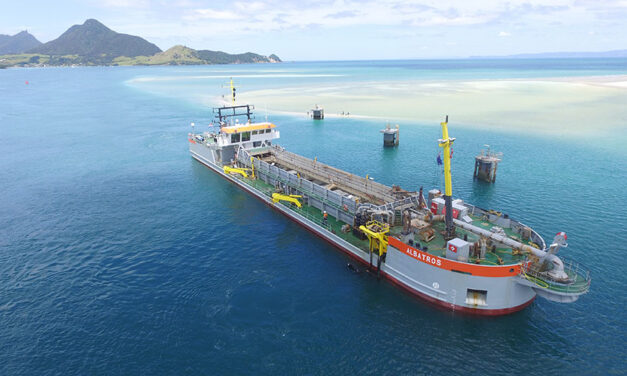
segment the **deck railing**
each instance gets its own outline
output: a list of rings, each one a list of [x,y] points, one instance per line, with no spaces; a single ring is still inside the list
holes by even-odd
[[[305,210],[301,209],[289,204],[278,203],[293,211],[297,213],[301,216],[322,227],[330,231],[331,231],[331,226],[319,216],[316,216],[310,213]],[[250,186],[261,192],[266,196],[270,198],[274,192],[271,188],[265,188],[258,187],[253,184],[251,180],[245,178],[239,175],[233,175],[231,176]]]
[[[521,272],[521,276],[535,283],[540,287],[553,291],[569,294],[582,294],[589,290],[591,279],[589,270],[582,265],[570,259],[561,258],[564,265],[564,271],[569,277],[570,281],[566,283],[558,282],[551,279],[546,275],[546,271],[540,271],[539,266],[526,258],[522,263]]]

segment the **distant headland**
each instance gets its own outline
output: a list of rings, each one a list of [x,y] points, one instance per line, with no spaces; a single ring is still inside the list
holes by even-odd
[[[282,62],[280,58],[274,54],[266,56],[250,52],[239,54],[231,54],[219,51],[203,50],[196,50],[180,45],[175,46],[165,51],[153,44],[140,37],[126,34],[117,33],[95,19],[88,19],[81,25],[74,25],[56,39],[43,44],[25,30],[13,36],[0,34],[0,68],[13,67],[68,66],[78,65],[85,66],[146,65],[195,65],[218,64],[269,63],[275,63]]]

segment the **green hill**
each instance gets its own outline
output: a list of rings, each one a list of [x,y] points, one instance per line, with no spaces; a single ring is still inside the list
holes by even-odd
[[[221,64],[261,63],[280,62],[280,60],[275,54],[273,58],[253,53],[235,54],[229,54],[221,51],[199,50],[195,50],[185,46],[177,45],[165,51],[149,57],[141,56],[135,58],[121,57],[115,59],[112,63],[120,65],[196,65]]]
[[[0,54],[19,54],[29,50],[37,47],[43,44],[39,41],[32,35],[26,31],[23,31],[19,33],[12,36],[6,35],[0,35]]]
[[[155,45],[139,37],[115,32],[96,20],[88,18],[83,25],[74,25],[55,40],[42,44],[29,34],[25,32],[19,34],[23,40],[29,35],[39,45],[26,51],[11,49],[18,52],[0,52],[0,68],[16,66],[59,66],[82,65],[195,65],[218,64],[262,63],[276,63],[282,60],[276,55],[265,56],[250,52],[239,54],[230,54],[221,51],[201,50],[196,50],[180,45],[175,46],[163,52]],[[11,36],[0,35],[0,47],[4,45],[17,36]]]
[[[230,54],[220,51],[200,50],[196,52],[198,53],[199,58],[207,62],[207,64],[234,64],[251,63],[266,63],[271,62],[269,57],[264,56],[257,54],[249,52],[241,54]]]
[[[135,57],[138,56],[150,56],[162,51],[157,46],[139,37],[125,34],[118,33],[110,29],[95,19],[88,19],[83,25],[74,25],[56,39],[28,51],[30,53],[36,54],[61,56],[66,55],[78,55],[87,58],[86,61],[105,62],[119,56]]]
[[[202,60],[198,58],[196,51],[190,48],[181,45],[177,45],[165,51],[146,58],[145,61],[141,58],[137,59],[133,63],[133,65],[194,65],[205,64]]]

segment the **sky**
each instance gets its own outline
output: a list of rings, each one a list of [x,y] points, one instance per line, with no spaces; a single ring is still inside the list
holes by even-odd
[[[95,18],[117,32],[141,36],[164,50],[180,43],[195,49],[221,50],[231,53],[254,52],[266,55],[274,53],[286,61],[449,58],[545,52],[580,51],[599,51],[627,49],[627,0],[514,0],[508,1],[466,0],[323,0],[319,1],[261,0],[248,1],[156,0],[37,0],[5,1],[0,8],[0,34],[12,35],[26,29],[42,42],[53,40],[74,24],[82,24],[86,19]]]

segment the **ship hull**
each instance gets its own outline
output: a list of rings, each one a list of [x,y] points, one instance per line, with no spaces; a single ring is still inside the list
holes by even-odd
[[[532,303],[537,295],[532,288],[517,283],[518,273],[506,276],[493,277],[460,273],[434,265],[430,262],[420,261],[408,254],[408,250],[403,243],[398,241],[393,245],[389,245],[385,261],[381,263],[380,275],[418,298],[445,309],[467,314],[493,316],[509,314],[523,309]],[[270,198],[258,190],[223,172],[222,167],[215,163],[215,157],[210,149],[198,144],[189,144],[192,157],[216,173],[284,215],[362,264],[371,268],[369,254],[315,223],[280,204],[274,204]],[[485,299],[468,299],[469,290],[486,292]],[[378,257],[375,253],[372,265],[377,266]]]

